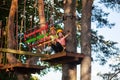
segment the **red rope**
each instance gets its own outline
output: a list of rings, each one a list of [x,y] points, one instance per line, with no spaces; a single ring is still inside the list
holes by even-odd
[[[30,37],[30,36],[38,34],[36,33],[41,33],[43,31],[48,29],[48,25],[46,25],[37,30],[35,30],[32,32],[27,34],[27,31],[24,35],[24,40],[26,40],[26,38]]]

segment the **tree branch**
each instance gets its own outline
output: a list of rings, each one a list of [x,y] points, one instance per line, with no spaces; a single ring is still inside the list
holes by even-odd
[[[109,80],[112,80],[116,75],[120,73],[120,70],[112,76]]]

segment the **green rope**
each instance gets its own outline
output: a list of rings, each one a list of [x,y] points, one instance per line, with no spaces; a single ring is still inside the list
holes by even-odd
[[[48,33],[44,34],[42,34],[37,36],[34,38],[26,40],[26,43],[29,43],[34,42],[43,38],[46,36],[48,36]]]

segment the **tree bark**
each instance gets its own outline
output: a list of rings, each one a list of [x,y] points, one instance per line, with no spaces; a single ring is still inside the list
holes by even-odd
[[[84,53],[85,54],[85,58],[82,60],[81,65],[81,79],[79,80],[91,80],[91,16],[92,6],[93,0],[82,0],[82,11],[81,26],[81,53]]]
[[[14,49],[16,44],[15,45],[14,31],[14,26],[15,28],[14,23],[14,19],[16,10],[18,6],[18,0],[12,0],[10,11],[8,20],[7,29],[7,48]],[[7,55],[8,63],[12,64],[17,62],[17,59],[12,55],[14,54],[7,53]]]
[[[18,8],[18,0],[12,0],[10,11],[8,20],[7,29],[7,48],[14,49],[15,49],[17,45],[16,46],[15,40],[15,36],[14,32],[15,28],[14,21],[16,11]],[[17,80],[30,80],[30,73],[24,74],[25,73],[21,73],[17,70],[16,69],[14,75],[18,76],[17,77]],[[17,59],[16,58],[13,54],[9,53],[7,53],[6,57],[7,55],[7,59],[9,64],[13,64],[17,63]]]
[[[69,31],[71,34],[71,35],[66,38],[66,51],[69,52],[74,52],[75,54],[77,45],[76,40],[76,35],[75,37],[76,34],[76,30],[75,19],[76,13],[75,15],[76,10],[75,9],[76,5],[75,7],[76,3],[76,0],[64,0],[64,20],[65,18],[64,25],[64,31],[66,35]],[[62,67],[62,80],[76,80],[77,74],[76,76],[77,71],[76,68],[76,64],[63,64]]]

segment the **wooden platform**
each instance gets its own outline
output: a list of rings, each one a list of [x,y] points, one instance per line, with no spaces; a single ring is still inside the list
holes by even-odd
[[[45,58],[41,58],[42,61],[48,62],[52,64],[62,64],[71,63],[80,64],[82,59],[83,59],[85,55],[84,54],[76,53],[71,53],[61,52],[63,53],[58,53],[50,55],[50,56]]]
[[[46,68],[45,66],[33,65],[26,64],[18,63],[17,63],[15,64],[10,65],[12,64],[5,64],[7,65],[0,64],[1,65],[2,65],[0,68],[2,70],[10,69],[8,70],[12,71],[11,70],[15,71],[19,71],[21,73],[31,72],[30,73],[40,72],[40,70],[42,70]]]

